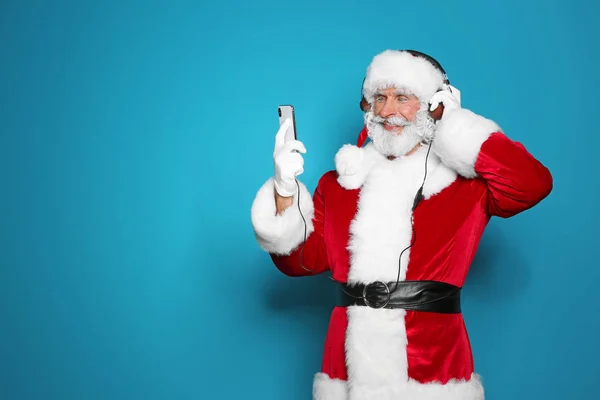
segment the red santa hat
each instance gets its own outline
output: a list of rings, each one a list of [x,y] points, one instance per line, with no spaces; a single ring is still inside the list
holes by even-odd
[[[421,102],[428,103],[433,95],[449,83],[446,74],[440,64],[433,58],[423,53],[412,50],[387,50],[375,56],[367,69],[367,73],[363,83],[363,98],[371,107],[375,96],[379,90],[393,87],[406,93],[415,95]],[[361,148],[368,136],[368,132],[365,126],[359,136],[357,145]]]

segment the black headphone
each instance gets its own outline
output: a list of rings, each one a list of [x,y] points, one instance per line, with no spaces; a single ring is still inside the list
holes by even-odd
[[[408,53],[416,57],[420,57],[426,60],[442,73],[444,81],[443,81],[445,85],[450,85],[450,82],[447,76],[446,72],[439,62],[431,56],[419,51],[407,49],[408,50],[400,50]],[[361,89],[361,100],[359,104],[360,109],[365,113],[368,103],[362,94],[362,86]],[[430,116],[437,111],[437,107],[436,110],[430,112]],[[363,86],[366,79],[366,76],[363,80]],[[438,91],[444,90],[441,87]],[[435,117],[434,117],[434,119],[440,119]]]

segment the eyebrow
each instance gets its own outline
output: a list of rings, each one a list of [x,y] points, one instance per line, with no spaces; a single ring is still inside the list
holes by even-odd
[[[416,100],[418,99],[416,95],[412,94],[404,93],[397,92],[396,95],[398,97],[402,96],[405,97],[410,100]]]
[[[411,97],[412,99],[413,95],[408,94],[398,91],[396,92],[395,92],[393,96],[398,97],[403,96],[410,99]],[[374,96],[375,97],[379,97],[379,96],[387,98],[389,96],[385,94],[380,92],[376,92]]]

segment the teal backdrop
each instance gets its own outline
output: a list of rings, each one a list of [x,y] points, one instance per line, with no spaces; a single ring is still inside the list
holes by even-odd
[[[312,189],[322,173],[334,167],[333,158],[339,146],[354,141],[363,123],[358,105],[362,78],[373,55],[387,48],[414,48],[435,56],[446,69],[453,84],[462,91],[463,106],[498,122],[509,136],[524,145],[554,173],[554,192],[537,207],[512,219],[491,221],[464,289],[464,313],[478,371],[483,376],[488,400],[520,399],[569,400],[597,398],[600,354],[600,304],[595,288],[600,278],[598,259],[600,186],[597,150],[600,146],[597,124],[600,59],[597,1],[448,1],[444,2],[260,1],[38,1],[24,0],[0,3],[0,179],[0,399],[9,400],[310,399],[313,374],[318,371],[328,317],[336,299],[335,286],[323,277],[291,279],[279,273],[254,241],[249,209],[257,190],[273,172],[272,150],[278,125],[276,107],[284,102],[296,106],[298,135],[308,149],[302,180]]]

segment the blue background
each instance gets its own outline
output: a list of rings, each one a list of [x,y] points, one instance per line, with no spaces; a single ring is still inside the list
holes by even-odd
[[[364,70],[375,54],[387,48],[415,48],[433,55],[444,65],[452,83],[462,91],[463,106],[498,122],[510,137],[521,142],[553,172],[555,189],[539,206],[510,220],[492,220],[464,290],[464,314],[472,342],[477,372],[483,375],[488,399],[588,399],[596,397],[600,352],[600,305],[597,295],[600,182],[597,176],[599,60],[597,6],[588,1],[382,2],[312,1],[202,2],[112,1],[23,1],[0,4],[0,175],[2,186],[0,201],[0,398],[4,400],[48,399],[289,399],[310,399],[313,374],[318,371],[328,315],[336,299],[335,286],[322,277],[291,279],[280,274],[254,240],[249,210],[256,191],[272,173],[273,138],[277,130],[276,105],[287,102],[296,106],[299,137],[307,147],[303,180],[312,189],[322,173],[333,167],[333,155],[342,144],[354,141],[363,123],[358,104]]]

